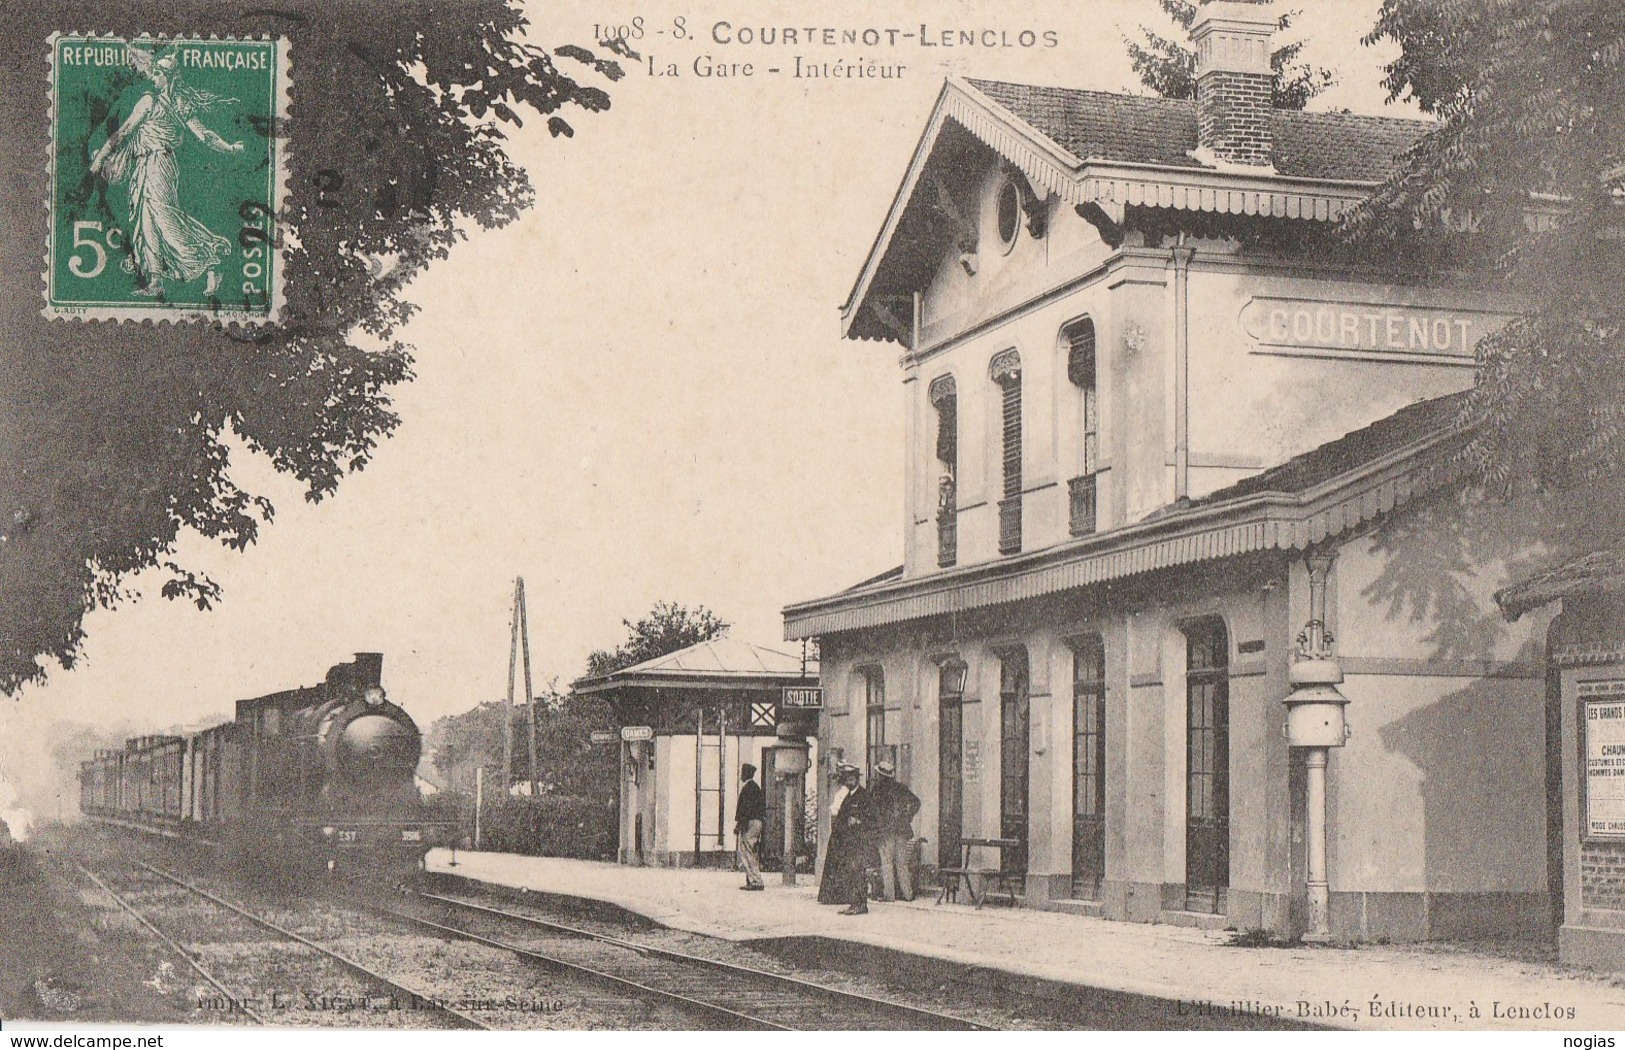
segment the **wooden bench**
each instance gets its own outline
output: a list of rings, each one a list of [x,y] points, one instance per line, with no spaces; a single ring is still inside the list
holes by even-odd
[[[1004,872],[1002,864],[1004,850],[1021,846],[1020,840],[1005,838],[960,838],[961,858],[959,866],[938,869],[941,885],[937,903],[956,902],[960,885],[964,885],[977,909],[982,907],[990,893],[997,887],[997,892],[1008,897],[1013,906],[1018,895],[1011,885],[1011,879],[1020,877]],[[973,865],[973,850],[998,850],[999,864],[993,867]]]

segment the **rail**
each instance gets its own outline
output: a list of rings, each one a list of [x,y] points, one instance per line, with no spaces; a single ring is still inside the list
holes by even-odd
[[[131,903],[85,866],[74,861],[74,866],[102,892],[182,959],[210,985],[228,999],[237,1002],[244,1002],[246,997],[233,994],[224,984],[208,971],[182,946],[154,924]],[[244,1004],[241,1011],[259,1025],[269,1024],[264,1017]]]
[[[724,961],[697,956],[600,932],[439,894],[419,893],[417,898],[522,924],[556,934],[613,945],[645,957],[773,987],[780,990],[791,990],[800,996],[863,1010],[879,1019],[892,1019],[906,1023],[899,1026],[908,1030],[993,1030],[987,1026],[959,1017],[877,996],[842,989],[801,978]],[[757,1016],[755,1020],[764,1027],[794,1030],[791,1026]],[[820,1030],[828,1027],[829,1014],[820,1014]],[[731,982],[723,981],[720,986],[728,987]]]
[[[748,1029],[791,1030],[784,1026],[716,1004],[573,961],[488,937],[457,927],[448,925],[375,904],[360,904],[367,909],[409,924],[433,930],[510,952],[523,959],[564,970],[672,1003],[682,1008],[713,1016],[731,1024],[742,1024]]]
[[[179,876],[144,862],[139,862],[142,868],[211,902],[235,913],[261,927],[302,945],[365,977],[411,997],[414,1002],[421,1002],[450,1017],[463,1027],[489,1031],[489,1026],[476,1019],[439,1001],[435,998],[385,975],[328,947],[285,928],[237,904],[200,887]]]

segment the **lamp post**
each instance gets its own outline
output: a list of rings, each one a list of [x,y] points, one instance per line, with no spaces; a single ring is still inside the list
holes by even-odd
[[[1309,927],[1303,939],[1310,941],[1330,941],[1326,785],[1329,748],[1343,746],[1349,734],[1345,718],[1346,699],[1336,687],[1344,678],[1335,656],[1332,635],[1325,629],[1326,578],[1334,558],[1330,553],[1313,553],[1307,558],[1310,594],[1310,619],[1298,639],[1299,646],[1289,670],[1290,693],[1283,701],[1288,711],[1283,731],[1290,747],[1305,749],[1306,785],[1307,885]]]
[[[779,742],[773,748],[775,773],[782,785],[783,817],[783,845],[782,884],[789,886],[797,885],[796,861],[800,837],[799,830],[801,804],[804,797],[803,777],[809,768],[809,748],[804,738],[794,735],[794,727],[781,725]]]

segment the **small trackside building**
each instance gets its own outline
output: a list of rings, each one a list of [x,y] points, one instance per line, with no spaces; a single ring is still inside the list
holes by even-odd
[[[1417,121],[1268,110],[1270,13],[1249,3],[1206,3],[1194,23],[1199,95],[1190,102],[975,80],[947,81],[842,315],[846,336],[901,345],[906,444],[904,563],[895,573],[784,609],[787,638],[819,640],[826,707],[819,734],[825,779],[838,756],[872,764],[887,756],[924,803],[918,825],[928,865],[955,866],[964,838],[1011,840],[996,856],[1029,905],[1130,920],[1303,933],[1307,905],[1305,763],[1282,733],[1290,671],[1318,599],[1342,669],[1352,736],[1331,752],[1326,800],[1331,936],[1346,940],[1540,935],[1549,930],[1544,684],[1537,648],[1545,621],[1507,624],[1493,601],[1512,555],[1481,536],[1486,518],[1520,513],[1477,504],[1458,476],[1454,420],[1474,376],[1473,346],[1516,309],[1468,275],[1342,253],[1330,230],[1429,126]]]
[[[779,778],[774,763],[780,737],[817,738],[818,711],[782,709],[783,690],[818,686],[818,663],[799,654],[720,637],[610,673],[576,681],[574,693],[601,695],[610,705],[620,737],[621,781],[618,860],[623,864],[673,866],[731,865],[736,845],[733,817],[743,763],[753,764],[771,802],[761,848],[764,862],[775,866],[782,861],[786,785],[796,792],[805,792],[805,777]],[[790,807],[798,816],[804,808],[798,796]]]

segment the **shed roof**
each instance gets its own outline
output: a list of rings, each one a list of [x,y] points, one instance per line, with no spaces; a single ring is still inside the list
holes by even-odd
[[[1625,543],[1614,547],[1598,550],[1565,562],[1496,593],[1495,599],[1508,619],[1515,620],[1532,610],[1562,598],[1580,594],[1625,593]]]
[[[578,680],[573,689],[578,693],[592,693],[629,686],[707,686],[792,684],[817,675],[817,660],[808,660],[804,677],[802,655],[725,637],[704,642],[603,675]]]

